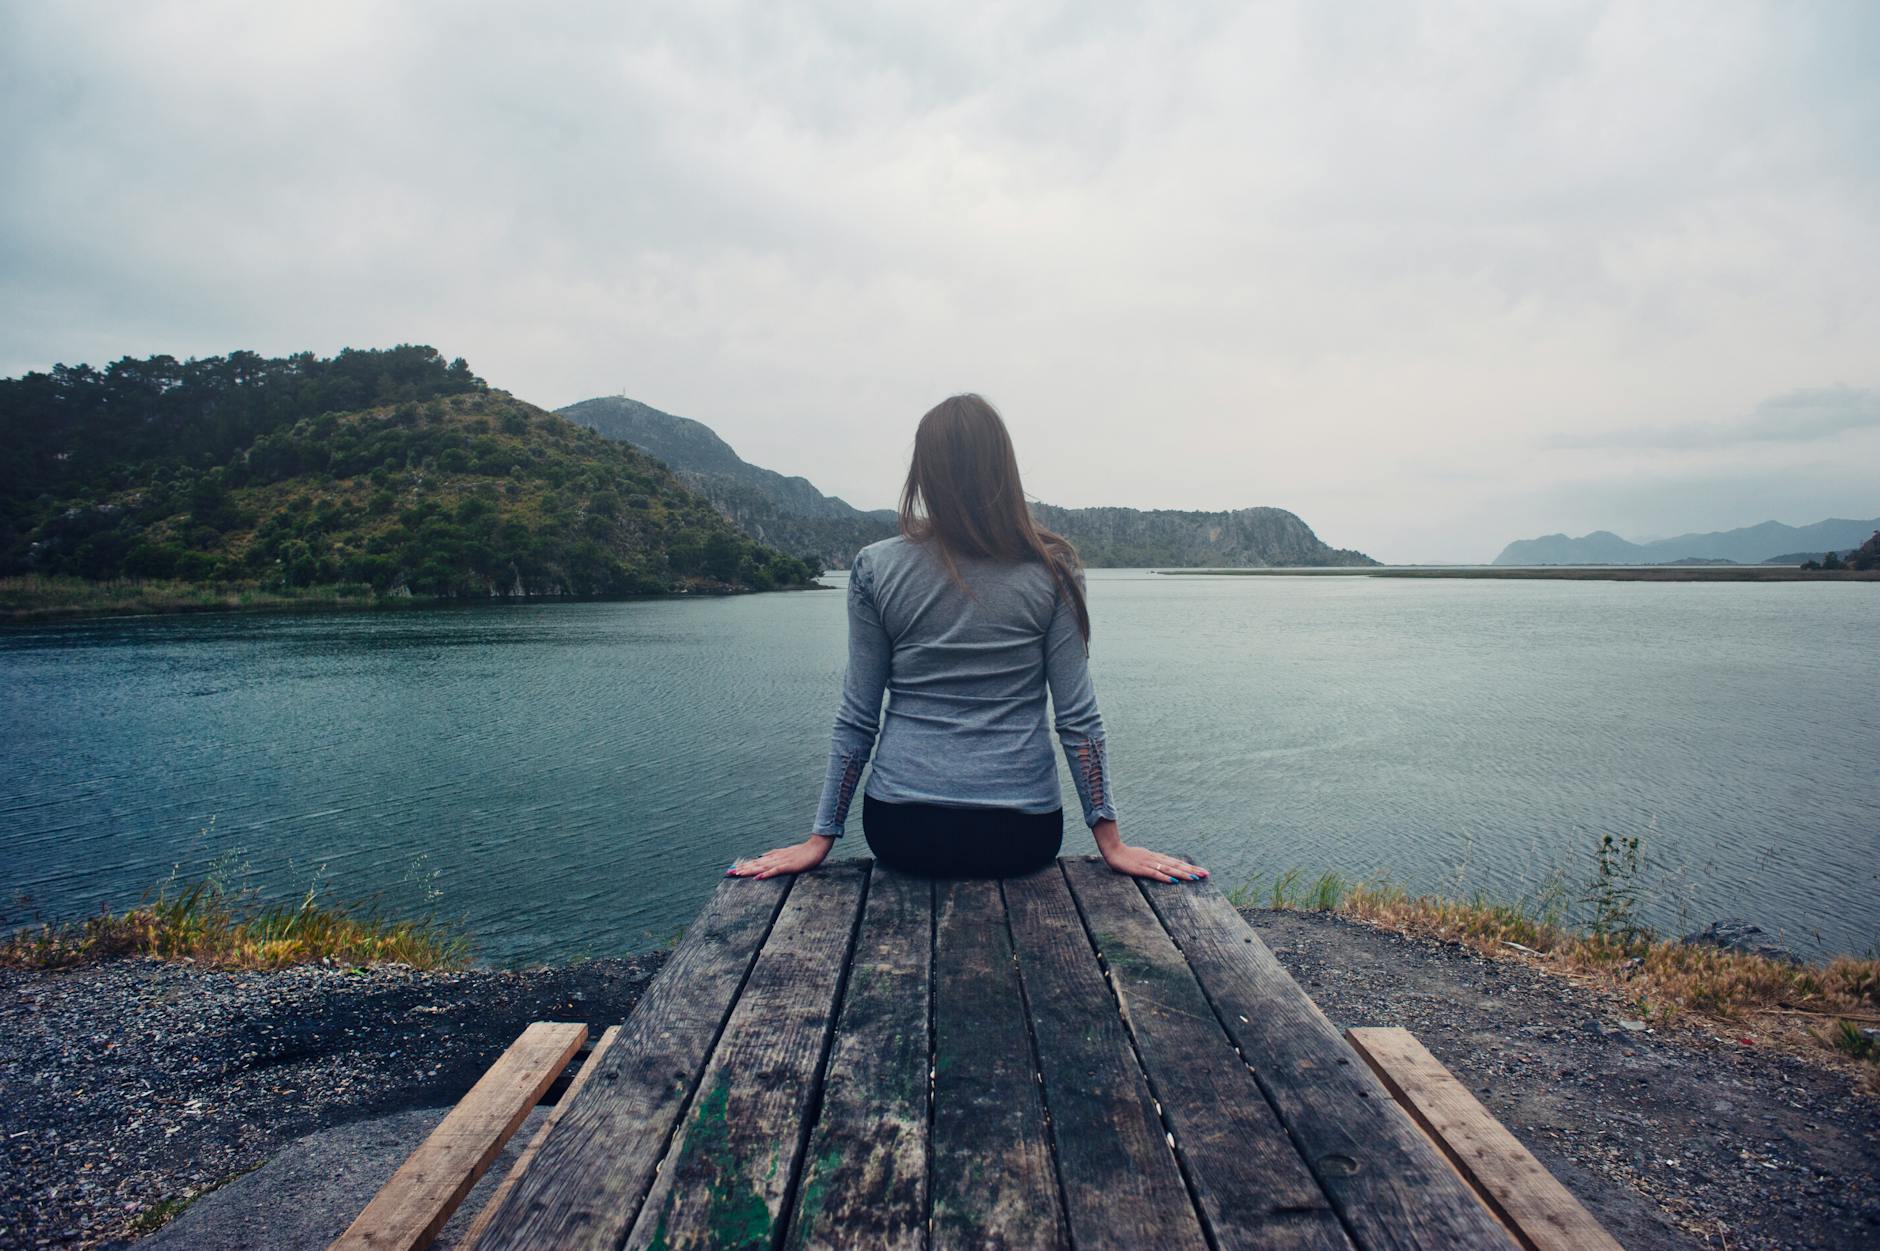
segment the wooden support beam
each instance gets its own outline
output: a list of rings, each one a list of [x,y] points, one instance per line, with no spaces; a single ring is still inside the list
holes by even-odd
[[[494,1190],[461,1240],[463,1247],[474,1247],[496,1211],[514,1188],[535,1157],[556,1121],[568,1107],[572,1099],[597,1069],[621,1031],[621,1026],[615,1025],[605,1030],[551,1112],[544,1120],[534,1136],[518,1155],[510,1170]]]
[[[1620,1245],[1576,1199],[1408,1030],[1392,1027],[1347,1029],[1346,1037],[1399,1103],[1436,1144],[1483,1201],[1530,1251],[1621,1251]]]
[[[415,1251],[427,1247],[533,1108],[586,1041],[586,1024],[537,1022],[527,1028],[403,1164],[347,1230],[331,1246],[331,1251]]]

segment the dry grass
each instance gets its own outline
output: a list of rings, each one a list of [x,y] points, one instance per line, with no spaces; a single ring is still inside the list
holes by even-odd
[[[1688,1017],[1815,1045],[1880,1068],[1880,1048],[1860,1026],[1880,1023],[1880,959],[1840,956],[1818,964],[1794,964],[1758,955],[1725,951],[1641,933],[1629,938],[1599,935],[1566,923],[1563,910],[1551,896],[1512,904],[1413,894],[1391,882],[1348,883],[1337,874],[1324,874],[1307,886],[1296,871],[1280,875],[1270,891],[1258,894],[1250,887],[1230,893],[1236,904],[1333,912],[1398,932],[1457,942],[1496,958],[1520,958],[1544,970],[1578,977],[1619,993],[1640,1017],[1663,1025]]]
[[[173,879],[158,891],[154,900],[121,913],[103,912],[82,922],[26,927],[0,940],[0,967],[47,969],[72,967],[120,956],[143,955],[169,960],[191,960],[215,968],[266,970],[326,960],[351,965],[401,963],[424,969],[457,968],[469,963],[469,940],[431,919],[393,920],[358,906],[340,907],[320,902],[311,890],[297,903],[264,903],[251,891],[230,892],[215,876],[179,888]]]
[[[1502,944],[1513,943],[1536,950],[1551,950],[1565,932],[1559,924],[1520,906],[1490,902],[1479,898],[1467,902],[1431,896],[1413,896],[1394,884],[1368,883],[1354,887],[1335,910],[1391,928],[1459,942],[1484,951],[1503,952]]]

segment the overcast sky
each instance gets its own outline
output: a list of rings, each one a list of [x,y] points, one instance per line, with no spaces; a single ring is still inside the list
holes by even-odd
[[[161,352],[182,356],[428,342],[524,399],[549,407],[614,392],[708,423],[745,456],[869,508],[893,503],[920,413],[952,391],[980,390],[1006,413],[1031,495],[1063,506],[1288,507],[1332,541],[1393,561],[1488,560],[1510,538],[1608,527],[1631,538],[1880,511],[1880,3],[1652,3],[930,4],[917,14],[881,4],[50,4],[0,1],[1,374]]]

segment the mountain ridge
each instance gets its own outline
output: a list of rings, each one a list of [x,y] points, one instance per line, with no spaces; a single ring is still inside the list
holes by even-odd
[[[785,475],[743,460],[727,442],[701,422],[671,414],[625,396],[606,396],[582,401],[555,410],[557,414],[608,438],[637,447],[664,463],[688,486],[751,537],[801,555],[816,555],[832,566],[845,567],[857,548],[897,532],[895,523],[818,491],[805,477]]]
[[[1662,564],[1688,558],[1723,559],[1754,565],[1777,556],[1811,550],[1817,553],[1858,547],[1880,527],[1880,518],[1862,520],[1832,518],[1803,526],[1791,526],[1771,520],[1731,530],[1693,533],[1637,544],[1607,530],[1597,530],[1576,538],[1559,533],[1510,542],[1493,561],[1494,565],[1603,564]]]
[[[671,414],[622,395],[596,398],[559,408],[555,412],[610,437],[629,442],[658,458],[751,536],[824,559],[832,567],[846,567],[857,548],[899,532],[894,510],[859,510],[837,497],[824,495],[803,477],[789,477],[745,461],[705,423]],[[1066,508],[1032,501],[1028,506],[1035,520],[1069,539],[1089,567],[1346,567],[1379,564],[1361,552],[1325,545],[1304,521],[1286,510],[1268,507],[1217,510],[1143,510],[1121,507]]]

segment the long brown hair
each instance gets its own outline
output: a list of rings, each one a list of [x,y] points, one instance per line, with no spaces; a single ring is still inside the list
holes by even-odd
[[[1078,554],[1068,540],[1035,522],[1026,505],[1013,446],[1002,418],[986,399],[971,393],[952,396],[927,412],[918,426],[910,469],[900,498],[899,521],[901,533],[914,542],[933,539],[951,578],[971,595],[954,561],[960,554],[1014,562],[1035,560],[1043,563],[1074,607],[1086,649],[1091,633],[1086,600],[1073,574],[1080,566]]]

